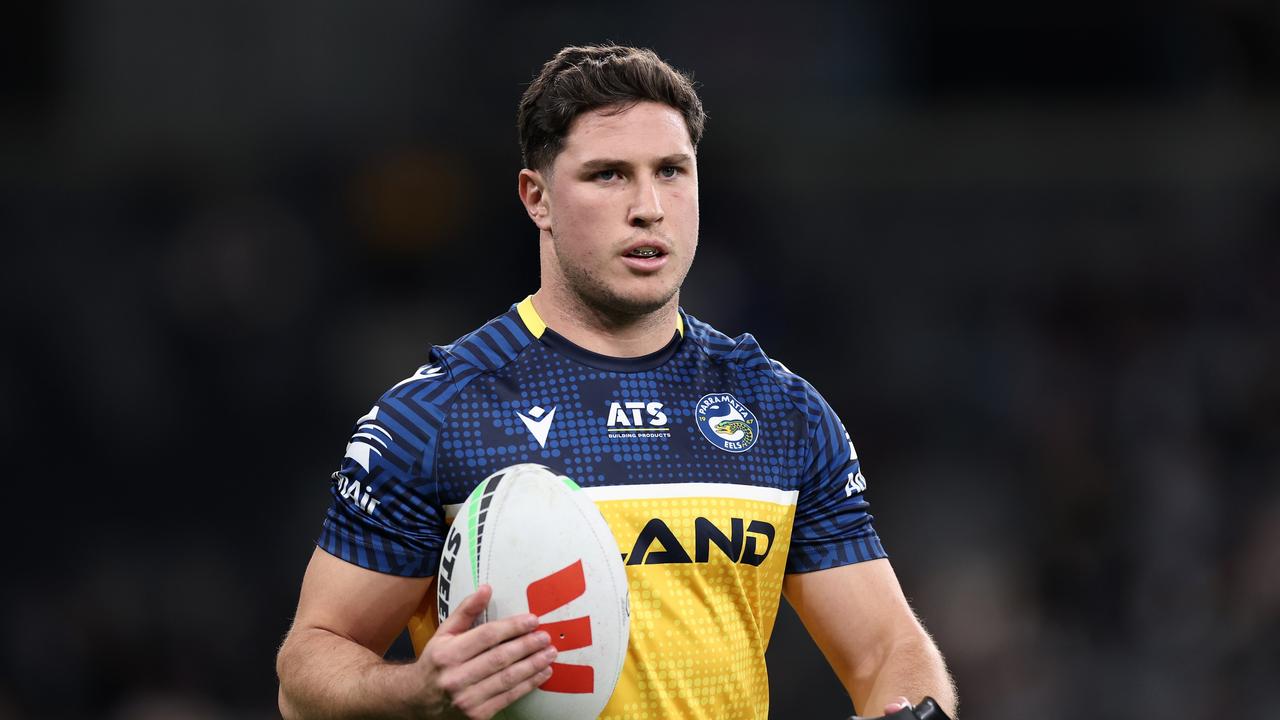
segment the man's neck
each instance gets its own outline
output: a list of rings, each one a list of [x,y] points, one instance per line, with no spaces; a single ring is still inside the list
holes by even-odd
[[[678,316],[678,293],[662,308],[644,315],[621,317],[592,308],[579,300],[561,297],[543,287],[532,296],[533,307],[548,327],[574,344],[592,352],[613,357],[638,357],[658,351],[667,345],[676,331]]]

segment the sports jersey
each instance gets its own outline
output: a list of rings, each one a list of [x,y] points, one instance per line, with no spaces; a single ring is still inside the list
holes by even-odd
[[[576,346],[546,326],[528,299],[451,345],[432,347],[428,363],[390,389],[357,424],[331,488],[333,498],[318,543],[326,552],[365,568],[405,576],[435,576],[447,527],[463,501],[483,478],[513,463],[538,462],[574,479],[596,503],[613,532],[628,575],[631,614],[630,639],[622,675],[601,718],[767,718],[768,690],[765,656],[786,573],[814,571],[885,556],[864,496],[865,484],[854,447],[836,414],[810,384],[766,356],[750,334],[729,338],[681,310],[669,345],[649,355],[625,359],[600,355]],[[433,593],[409,627],[418,652],[434,630]]]

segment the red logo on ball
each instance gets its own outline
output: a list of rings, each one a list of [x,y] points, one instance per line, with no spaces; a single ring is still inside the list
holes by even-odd
[[[565,605],[584,594],[586,589],[582,564],[580,560],[530,584],[527,589],[528,608],[531,613],[541,616]],[[539,687],[544,691],[566,693],[591,693],[594,689],[594,674],[592,666],[561,663],[551,663],[552,676]],[[541,624],[539,628],[550,635],[552,644],[559,653],[592,645],[591,627],[589,615],[562,621]]]

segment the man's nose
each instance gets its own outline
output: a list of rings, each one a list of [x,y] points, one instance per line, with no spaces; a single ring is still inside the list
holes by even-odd
[[[636,192],[630,209],[628,221],[634,227],[647,227],[661,221],[664,216],[657,187],[655,183],[650,180],[636,182]]]

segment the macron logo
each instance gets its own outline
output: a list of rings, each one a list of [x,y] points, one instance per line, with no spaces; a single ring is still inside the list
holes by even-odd
[[[527,415],[518,411],[516,413],[539,444],[543,449],[557,408],[553,407],[549,412],[539,406],[535,406],[529,410]]]

